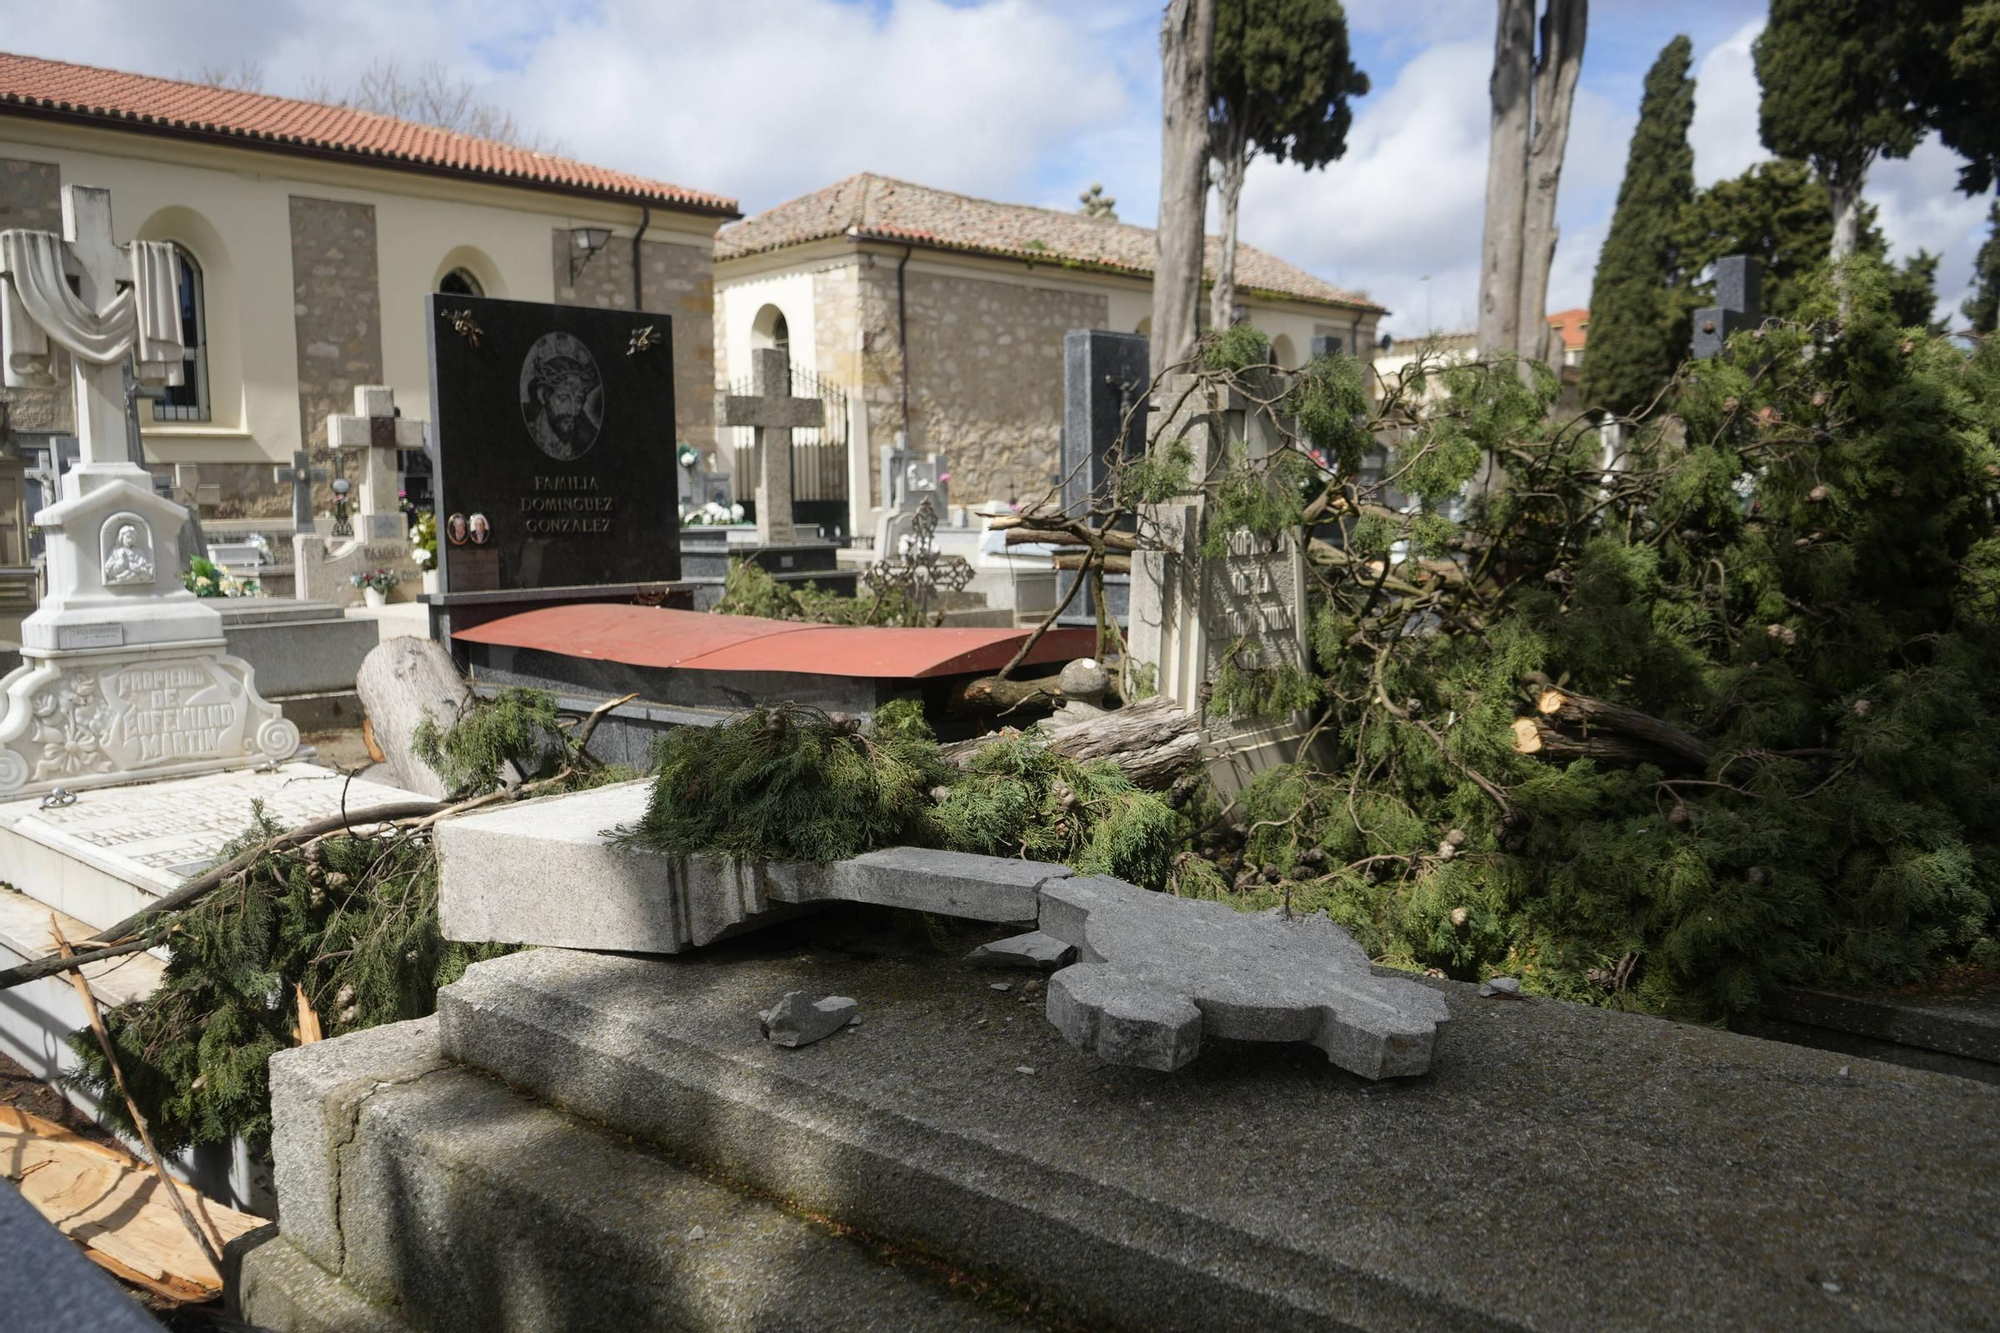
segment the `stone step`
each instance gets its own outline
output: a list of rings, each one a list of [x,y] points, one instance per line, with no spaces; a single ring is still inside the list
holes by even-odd
[[[1439,982],[1453,1018],[1428,1076],[1373,1084],[1341,1072],[1312,1048],[1216,1043],[1174,1075],[1108,1066],[1068,1046],[1044,1018],[1038,978],[1001,979],[947,951],[863,908],[840,908],[676,958],[646,959],[541,948],[476,966],[440,996],[440,1035],[451,1058],[495,1073],[511,1086],[831,1218],[991,1273],[1061,1317],[1127,1330],[1793,1327],[1842,1330],[1981,1326],[2000,1303],[1985,1222],[2000,1205],[2000,1094],[1981,1084],[1557,1001],[1479,999],[1473,986]],[[812,1046],[782,1050],[760,1039],[757,1014],[790,990],[856,997],[861,1022]]]
[[[1035,1327],[990,1298],[962,1295],[932,1263],[887,1260],[877,1245],[835,1233],[769,1201],[678,1164],[656,1150],[530,1099],[483,1074],[452,1066],[441,1057],[435,1020],[418,1020],[288,1051],[271,1062],[282,1247],[243,1258],[243,1318],[279,1333],[318,1333],[368,1307],[425,1332],[529,1333],[572,1329],[858,1330],[998,1333]]]

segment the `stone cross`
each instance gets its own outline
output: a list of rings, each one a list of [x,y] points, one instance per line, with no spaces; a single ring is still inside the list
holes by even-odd
[[[752,395],[718,394],[717,421],[721,426],[752,427],[759,461],[759,479],[755,495],[758,545],[792,545],[797,540],[792,518],[792,471],[791,448],[793,429],[821,427],[825,407],[820,399],[791,397],[789,358],[786,350],[774,348],[753,351]]]
[[[1731,334],[1761,324],[1761,262],[1753,257],[1738,255],[1717,260],[1715,278],[1717,305],[1695,310],[1692,355],[1698,359],[1709,359],[1720,352]]]
[[[104,311],[117,297],[118,280],[131,272],[125,250],[113,241],[110,192],[102,188],[71,186],[62,189],[62,238],[73,267],[78,299],[91,311]],[[83,465],[122,463],[133,464],[126,427],[127,407],[125,355],[121,352],[114,360],[101,363],[72,355],[75,430],[81,444],[80,461]]]
[[[293,516],[295,532],[308,533],[315,531],[313,504],[313,483],[328,478],[327,468],[310,466],[310,454],[303,449],[293,452],[291,466],[278,466],[273,469],[274,480],[279,483],[291,483],[293,490]]]
[[[359,505],[361,524],[359,535],[363,541],[390,540],[403,536],[406,522],[397,504],[400,469],[397,450],[423,448],[424,423],[401,416],[395,407],[393,389],[386,386],[358,386],[355,390],[355,414],[336,414],[328,417],[328,442],[335,449],[361,450],[363,455]]]

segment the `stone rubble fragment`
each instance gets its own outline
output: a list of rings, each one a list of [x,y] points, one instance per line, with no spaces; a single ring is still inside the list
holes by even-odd
[[[980,966],[1024,968],[1051,971],[1071,961],[1074,955],[1073,947],[1040,931],[1032,931],[982,945],[968,953],[965,961]]]
[[[787,992],[771,1009],[760,1013],[761,1032],[772,1044],[792,1048],[810,1044],[833,1034],[854,1019],[858,1010],[858,1002],[850,997],[829,996],[812,1002],[804,991]]]
[[[1481,998],[1523,999],[1520,981],[1514,977],[1498,976],[1491,978],[1480,986],[1478,993]]]

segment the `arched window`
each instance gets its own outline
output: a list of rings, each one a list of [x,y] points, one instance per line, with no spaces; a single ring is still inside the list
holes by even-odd
[[[442,294],[462,296],[480,297],[484,295],[482,286],[473,273],[462,267],[452,269],[443,275],[438,284],[438,291]]]
[[[183,357],[183,383],[177,386],[167,386],[164,398],[154,402],[154,421],[206,421],[211,419],[206,357],[207,333],[202,269],[186,248],[175,244],[180,266],[180,287]]]
[[[1280,333],[1271,342],[1271,360],[1282,369],[1297,369],[1297,356],[1294,343],[1287,334]]]
[[[789,323],[783,311],[774,305],[764,305],[752,321],[752,348],[775,348],[789,353]]]

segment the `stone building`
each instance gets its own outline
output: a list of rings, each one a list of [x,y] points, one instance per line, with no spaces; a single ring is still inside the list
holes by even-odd
[[[110,188],[118,239],[170,240],[182,254],[188,381],[163,402],[140,405],[147,463],[161,472],[190,464],[209,519],[289,519],[292,490],[273,475],[301,447],[326,465],[326,415],[352,410],[354,385],[389,384],[406,415],[429,419],[424,295],[438,291],[654,311],[673,317],[678,435],[698,447],[713,441],[713,240],[717,222],[739,216],[732,199],[358,110],[0,53],[0,226],[61,230],[59,190],[65,182]],[[68,389],[40,393],[0,390],[0,432],[11,432],[12,454],[70,430]]]
[[[1149,323],[1155,240],[1152,230],[1110,219],[977,199],[865,173],[723,228],[716,247],[717,371],[722,382],[747,374],[751,349],[785,344],[797,365],[847,393],[855,404],[849,461],[853,531],[871,531],[867,507],[877,502],[875,451],[905,435],[912,449],[948,455],[954,504],[1030,498],[1047,488],[1058,469],[1064,332],[1077,327],[1145,332]],[[1237,276],[1241,315],[1271,336],[1278,361],[1295,365],[1309,358],[1314,336],[1335,336],[1351,349],[1371,345],[1383,308],[1250,246],[1238,247]],[[1210,272],[1219,242],[1209,237]]]

